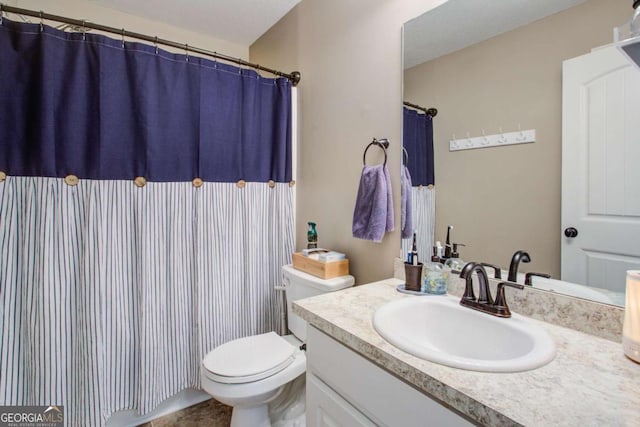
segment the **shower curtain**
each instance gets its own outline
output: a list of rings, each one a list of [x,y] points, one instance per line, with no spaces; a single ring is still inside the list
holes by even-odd
[[[199,388],[200,362],[207,352],[230,339],[280,329],[279,300],[273,287],[281,282],[280,266],[288,263],[294,248],[293,228],[291,138],[291,85],[286,79],[271,79],[229,65],[92,34],[62,32],[46,26],[4,21],[0,25],[0,384],[0,405],[64,405],[66,425],[101,425],[115,411],[132,409],[144,415],[165,399],[187,388]]]
[[[435,205],[433,131],[433,118],[429,115],[407,108],[403,106],[403,144],[406,154],[403,158],[411,176],[412,186],[411,190],[413,223],[416,237],[417,248],[421,261],[430,260],[434,243],[435,221]],[[406,259],[407,254],[412,248],[412,239],[402,239],[401,250],[401,258]]]

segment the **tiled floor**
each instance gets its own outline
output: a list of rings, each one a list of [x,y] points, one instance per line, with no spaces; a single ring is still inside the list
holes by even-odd
[[[186,427],[226,427],[230,426],[232,408],[221,403],[213,399],[204,402],[154,420],[143,425],[140,427],[171,427],[175,426]]]

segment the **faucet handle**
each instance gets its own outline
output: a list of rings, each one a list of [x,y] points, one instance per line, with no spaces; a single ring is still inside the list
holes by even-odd
[[[501,282],[497,285],[496,298],[494,304],[495,314],[500,317],[511,317],[511,314],[505,298],[504,286],[512,287],[518,289],[522,289],[525,287],[520,284],[508,282]]]
[[[527,272],[525,275],[525,285],[533,286],[532,285],[532,276],[535,276],[544,278],[548,279],[551,277],[550,275],[545,273]]]
[[[482,266],[491,268],[495,270],[494,277],[496,279],[502,279],[501,274],[501,268],[498,266],[492,264],[486,263],[481,263]]]

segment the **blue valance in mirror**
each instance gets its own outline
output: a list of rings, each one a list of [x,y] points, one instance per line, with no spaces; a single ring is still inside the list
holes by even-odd
[[[425,186],[434,184],[434,163],[433,140],[433,118],[429,115],[404,107],[403,110],[403,145],[407,153],[405,158],[405,162],[410,174],[413,186]]]

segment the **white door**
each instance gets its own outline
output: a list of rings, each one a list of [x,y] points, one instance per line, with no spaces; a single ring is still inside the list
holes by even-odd
[[[563,62],[562,209],[562,223],[561,274],[563,280],[618,291],[624,291],[626,270],[640,268],[640,70],[634,68],[614,47],[607,47]],[[571,237],[571,227],[578,231],[576,237]]]

